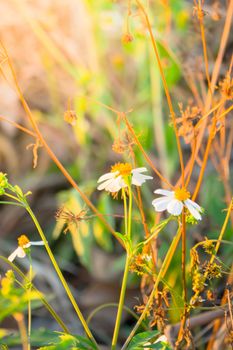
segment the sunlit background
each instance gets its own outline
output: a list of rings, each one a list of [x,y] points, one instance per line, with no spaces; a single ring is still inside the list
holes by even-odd
[[[145,23],[145,19],[134,4],[130,7],[130,1],[84,0],[10,0],[0,2],[0,29],[1,39],[12,61],[23,94],[45,139],[56,155],[84,191],[102,213],[107,214],[106,218],[117,230],[121,230],[123,209],[121,201],[96,190],[96,181],[103,174],[108,171],[113,163],[120,161],[131,161],[125,127],[120,121],[119,114],[110,109],[126,112],[141,143],[155,165],[168,180],[174,183],[180,178],[179,160],[174,133],[158,67]],[[54,218],[59,206],[65,205],[75,213],[87,208],[77,192],[73,190],[54,164],[43,147],[36,148],[35,139],[1,118],[0,123],[0,157],[1,171],[7,173],[12,183],[20,185],[25,191],[31,190],[30,203],[38,218],[69,282],[86,316],[98,305],[111,302],[117,302],[123,265],[123,251],[95,216],[80,223],[78,229],[63,235],[63,226]],[[193,1],[157,0],[144,2],[152,23],[152,28],[157,41],[162,64],[173,101],[173,106],[178,119],[186,108],[197,108],[196,115],[207,85],[198,21],[193,14]],[[208,164],[199,201],[203,207],[208,207],[208,219],[204,219],[198,231],[194,229],[188,242],[190,246],[204,236],[215,238],[225,216],[224,187],[212,164]],[[34,239],[38,239],[33,224],[23,210],[15,207],[0,206],[0,255],[8,256],[17,244],[17,237],[24,232]],[[44,251],[36,247],[32,254],[36,275],[36,285],[53,297],[58,292],[57,309],[63,314],[76,334],[80,330],[68,302],[64,301],[62,289]],[[0,100],[0,116],[32,130],[16,91],[11,74],[1,53]],[[217,54],[226,12],[225,1],[206,1],[206,33],[210,74]],[[146,166],[154,179],[143,190],[143,201],[149,225],[154,225],[155,215],[151,202],[154,197],[152,191],[161,186],[160,180],[150,168],[136,146],[132,143],[135,153],[137,166]],[[99,338],[108,343],[114,324],[114,308],[105,309],[93,317],[91,323]],[[130,307],[141,304],[140,279],[132,276],[126,303]],[[33,319],[34,327],[46,326],[50,329],[56,328],[44,310],[38,309]],[[180,280],[180,254],[176,255],[168,276],[168,281],[172,287]],[[222,78],[228,68],[232,47],[232,36],[227,45],[220,73]],[[141,237],[143,230],[138,209],[134,208],[133,231],[136,237]],[[170,226],[159,242],[161,258],[170,245]],[[125,312],[124,319],[126,326],[120,337],[125,336],[133,320]],[[68,110],[75,114],[75,121],[71,126],[63,116]],[[184,137],[182,144],[185,162],[190,155],[189,146]],[[190,186],[191,192],[197,179],[199,168],[197,163]],[[231,248],[226,248],[226,261],[230,259]],[[8,318],[5,325],[10,328],[16,327]],[[177,322],[177,313],[171,311],[171,319]],[[16,262],[25,269],[27,263],[23,260]],[[118,141],[125,142],[126,149],[120,149]],[[38,152],[38,161],[33,163]],[[89,209],[88,215],[94,215]]]

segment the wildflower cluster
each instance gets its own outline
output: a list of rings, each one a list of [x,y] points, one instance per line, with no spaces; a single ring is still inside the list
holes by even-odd
[[[99,190],[104,190],[115,193],[131,185],[141,186],[145,181],[149,179],[153,179],[153,177],[143,174],[148,170],[144,167],[138,168],[133,169],[130,163],[118,163],[112,166],[111,172],[105,174],[100,177],[97,182],[101,184],[96,188]],[[202,208],[196,203],[190,199],[190,194],[185,187],[181,187],[183,188],[178,188],[173,191],[171,191],[160,189],[155,190],[154,193],[159,194],[163,196],[153,200],[152,204],[157,212],[161,212],[167,210],[171,214],[175,216],[179,216],[184,208],[186,208],[196,220],[201,220]]]
[[[118,163],[112,166],[111,172],[105,174],[100,177],[97,182],[101,184],[96,188],[100,190],[106,189],[104,190],[111,192],[117,192],[122,189],[126,187],[131,183],[136,186],[140,186],[147,180],[153,178],[150,176],[142,174],[148,170],[145,167],[133,169],[130,163]]]

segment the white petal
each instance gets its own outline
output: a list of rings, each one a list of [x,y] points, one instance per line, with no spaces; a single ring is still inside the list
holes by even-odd
[[[111,172],[107,173],[101,176],[97,181],[97,183],[103,182],[103,181],[114,178],[118,173],[119,172]]]
[[[146,175],[145,175],[138,173],[134,172],[136,173],[133,173],[132,180],[132,184],[137,186],[141,186],[145,181],[149,179],[153,179],[153,177]]]
[[[136,168],[132,170],[133,175],[135,173],[140,173],[145,172],[148,170],[144,167],[139,167],[141,168]]]
[[[10,262],[14,261],[14,260],[16,257],[23,258],[27,255],[26,254],[23,249],[24,248],[18,247],[8,258],[8,259]]]
[[[169,197],[175,196],[174,195],[174,191],[171,191],[162,189],[158,189],[154,191],[154,193],[163,195]]]
[[[196,203],[190,200],[186,200],[184,201],[185,205],[196,220],[201,220],[202,218],[200,214],[197,209],[193,206],[193,203],[197,204]]]
[[[23,248],[19,247],[18,248],[17,257],[22,258],[23,258],[27,255],[26,254]]]
[[[181,214],[183,207],[183,203],[180,201],[176,199],[172,199],[168,205],[167,207],[167,211],[171,214],[177,216]]]
[[[168,205],[171,200],[171,198],[167,197],[160,197],[152,201],[152,205],[153,205],[156,211],[161,212],[165,210],[166,210]]]
[[[8,257],[8,259],[10,262],[14,261],[15,257],[16,259],[18,248]]]
[[[184,202],[187,202],[193,206],[193,207],[199,211],[203,210],[202,209],[197,203],[189,199],[188,199]]]
[[[127,186],[125,182],[124,181],[121,176],[119,176],[113,180],[112,181],[109,185],[105,187],[105,190],[111,192],[117,192],[122,188]]]
[[[39,246],[45,245],[44,244],[44,242],[42,241],[30,241],[30,245]]]
[[[28,244],[23,245],[23,248],[29,248],[31,246],[31,242],[26,243]]]
[[[99,190],[107,189],[106,188],[107,186],[113,182],[114,182],[114,180],[116,179],[113,178],[109,179],[105,181],[96,188]]]

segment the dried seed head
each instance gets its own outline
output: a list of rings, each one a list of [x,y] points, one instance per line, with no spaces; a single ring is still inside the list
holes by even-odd
[[[222,96],[228,100],[232,100],[233,98],[233,78],[231,78],[229,73],[227,73],[226,77],[221,81],[220,81],[219,85]]]
[[[125,44],[127,44],[133,41],[134,40],[133,36],[129,33],[127,33],[123,35],[122,38],[122,42]]]
[[[213,242],[207,239],[209,238],[205,237],[205,242],[203,243],[203,247],[206,253],[211,254],[213,254],[215,251],[215,246]]]
[[[76,125],[77,117],[77,116],[74,110],[67,110],[66,112],[65,110],[64,117],[64,121],[73,126]]]
[[[197,269],[193,272],[192,279],[192,289],[194,292],[199,294],[200,293],[204,290],[205,284],[205,278],[201,272]]]
[[[208,279],[210,280],[214,278],[220,278],[222,275],[222,271],[221,266],[216,263],[212,263],[208,262],[206,266],[204,266],[205,274],[206,274]]]

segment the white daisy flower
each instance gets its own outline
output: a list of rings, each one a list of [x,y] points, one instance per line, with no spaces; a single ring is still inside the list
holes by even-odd
[[[196,220],[201,220],[202,218],[200,214],[202,212],[202,208],[196,203],[190,199],[190,193],[184,188],[179,188],[174,191],[170,191],[161,189],[154,191],[154,193],[159,194],[160,194],[164,197],[160,197],[152,201],[152,204],[157,212],[161,212],[165,210],[166,210],[171,214],[176,216],[180,215],[185,206]]]
[[[42,241],[38,241],[32,242],[34,241],[29,241],[28,237],[25,235],[21,235],[18,239],[18,246],[14,251],[8,258],[9,261],[12,262],[13,262],[16,257],[23,258],[26,256],[25,249],[29,248],[31,245],[35,245],[39,246],[44,245],[44,242]]]
[[[133,185],[140,186],[147,180],[149,179],[153,179],[153,177],[147,175],[141,174],[147,171],[148,170],[144,167],[132,169],[132,168],[131,164],[127,163],[118,163],[113,166],[112,167],[111,172],[107,173],[103,175],[98,179],[97,183],[102,183],[96,188],[99,190],[105,190],[111,192],[117,192],[121,189],[128,186],[125,180],[127,177],[132,176],[131,182]]]

